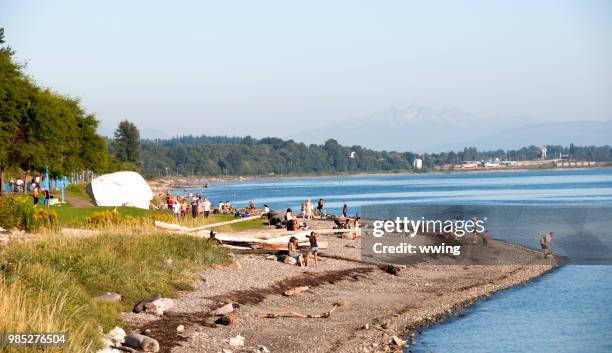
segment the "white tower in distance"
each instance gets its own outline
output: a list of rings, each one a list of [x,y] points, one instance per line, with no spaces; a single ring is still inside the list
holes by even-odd
[[[547,155],[547,147],[546,145],[542,145],[541,148],[541,159],[546,159]]]

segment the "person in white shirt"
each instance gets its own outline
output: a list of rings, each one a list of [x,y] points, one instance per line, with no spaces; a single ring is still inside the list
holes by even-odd
[[[172,208],[173,206],[173,212],[176,219],[177,223],[180,221],[181,209],[181,204],[177,197],[177,199],[174,202]]]
[[[211,203],[206,196],[203,203],[204,209],[204,215],[207,219],[209,217],[210,213]]]

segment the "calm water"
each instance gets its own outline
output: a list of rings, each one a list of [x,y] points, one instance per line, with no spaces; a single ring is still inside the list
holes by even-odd
[[[535,171],[504,173],[475,173],[405,176],[309,178],[278,180],[264,180],[211,184],[208,189],[193,191],[204,193],[214,202],[229,200],[242,207],[252,200],[260,207],[265,201],[274,209],[298,207],[301,201],[310,198],[315,202],[321,197],[326,200],[328,212],[339,212],[343,202],[348,202],[351,214],[359,214],[361,205],[419,205],[442,204],[481,205],[584,205],[590,207],[601,205],[612,206],[612,169],[591,170]],[[417,345],[409,348],[416,352],[612,352],[612,266],[592,265],[568,265],[529,284],[499,293],[470,307],[463,315],[430,328],[417,337]],[[603,254],[609,254],[612,247],[612,230],[598,230],[595,238],[591,233],[589,240],[597,241]],[[602,216],[596,213],[588,213],[584,218],[584,224],[596,223]],[[537,247],[536,241],[524,245]],[[508,241],[521,242],[517,239],[507,238]]]

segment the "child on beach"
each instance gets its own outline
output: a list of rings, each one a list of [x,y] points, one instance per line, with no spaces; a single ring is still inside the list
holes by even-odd
[[[317,239],[317,235],[314,231],[310,233],[309,238],[310,247],[309,251],[306,256],[305,262],[305,266],[308,267],[308,265],[309,259],[311,255],[314,257],[315,265],[315,267],[318,267],[318,248]]]

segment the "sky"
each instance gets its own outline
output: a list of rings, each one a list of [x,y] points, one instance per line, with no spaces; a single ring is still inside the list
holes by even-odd
[[[482,117],[489,123],[512,116],[526,116],[538,122],[555,121],[612,120],[612,2],[607,0],[477,1],[252,1],[51,1],[1,0],[0,5],[0,27],[4,27],[6,40],[37,83],[60,93],[80,98],[85,109],[99,117],[102,133],[109,135],[123,118],[135,122],[144,135],[164,137],[187,134],[274,136],[285,137],[333,122],[358,120],[391,106],[404,107],[414,103],[441,109],[455,109]]]

